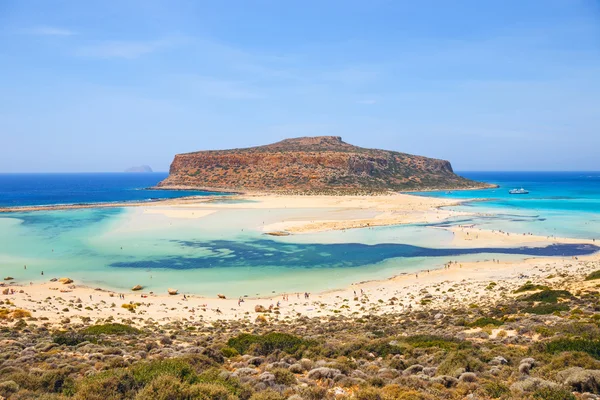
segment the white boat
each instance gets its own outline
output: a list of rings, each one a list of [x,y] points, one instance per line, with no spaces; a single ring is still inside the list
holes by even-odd
[[[515,189],[509,190],[509,194],[529,194],[529,191],[526,190],[522,188],[520,189]]]

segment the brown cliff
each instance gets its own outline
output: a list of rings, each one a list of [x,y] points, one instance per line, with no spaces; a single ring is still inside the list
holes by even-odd
[[[335,193],[339,194],[412,190],[451,189],[475,187],[484,185],[461,177],[453,173],[451,164],[447,161],[389,151],[357,147],[342,141],[340,137],[325,136],[289,139],[269,145],[242,149],[203,151],[176,155],[170,169],[170,176],[158,184],[158,188],[198,188],[227,191],[268,191],[302,193]]]

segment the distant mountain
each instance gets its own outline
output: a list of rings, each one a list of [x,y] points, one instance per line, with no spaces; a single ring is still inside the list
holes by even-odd
[[[144,165],[140,165],[142,166],[137,166],[131,167],[125,170],[124,172],[129,173],[149,173],[153,172],[153,171],[150,166]]]
[[[242,149],[203,151],[176,155],[171,165],[169,177],[158,184],[157,188],[198,188],[227,191],[261,191],[314,194],[318,193],[345,194],[411,190],[446,189],[485,187],[489,185],[472,181],[454,174],[451,165],[448,161],[429,158],[391,151],[363,148],[344,143],[340,137],[325,136],[288,139],[269,145]]]

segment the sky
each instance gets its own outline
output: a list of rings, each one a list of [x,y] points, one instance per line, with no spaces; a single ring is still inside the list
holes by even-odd
[[[0,172],[118,172],[135,165],[148,164],[156,171],[167,171],[175,153],[260,145],[291,137],[333,135],[359,146],[386,149],[450,160],[455,170],[600,170],[600,1],[594,0],[242,0],[236,1],[164,0],[1,0],[0,11]]]

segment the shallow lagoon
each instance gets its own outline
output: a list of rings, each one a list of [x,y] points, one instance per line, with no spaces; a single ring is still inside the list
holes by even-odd
[[[125,290],[139,283],[156,292],[164,292],[170,286],[185,292],[213,296],[218,293],[234,296],[263,296],[273,293],[306,291],[314,292],[338,288],[360,281],[387,278],[395,275],[440,267],[449,260],[519,259],[540,251],[524,249],[460,249],[451,246],[452,234],[435,226],[421,225],[392,226],[306,234],[275,238],[264,235],[260,229],[263,225],[286,219],[318,217],[325,210],[313,209],[226,209],[196,218],[174,218],[161,214],[145,212],[144,208],[117,208],[113,209],[89,209],[6,214],[0,217],[0,268],[3,275],[14,276],[19,283],[46,281],[52,277],[68,276],[86,284]],[[589,252],[590,248],[566,247],[542,250],[538,255],[577,255]]]

